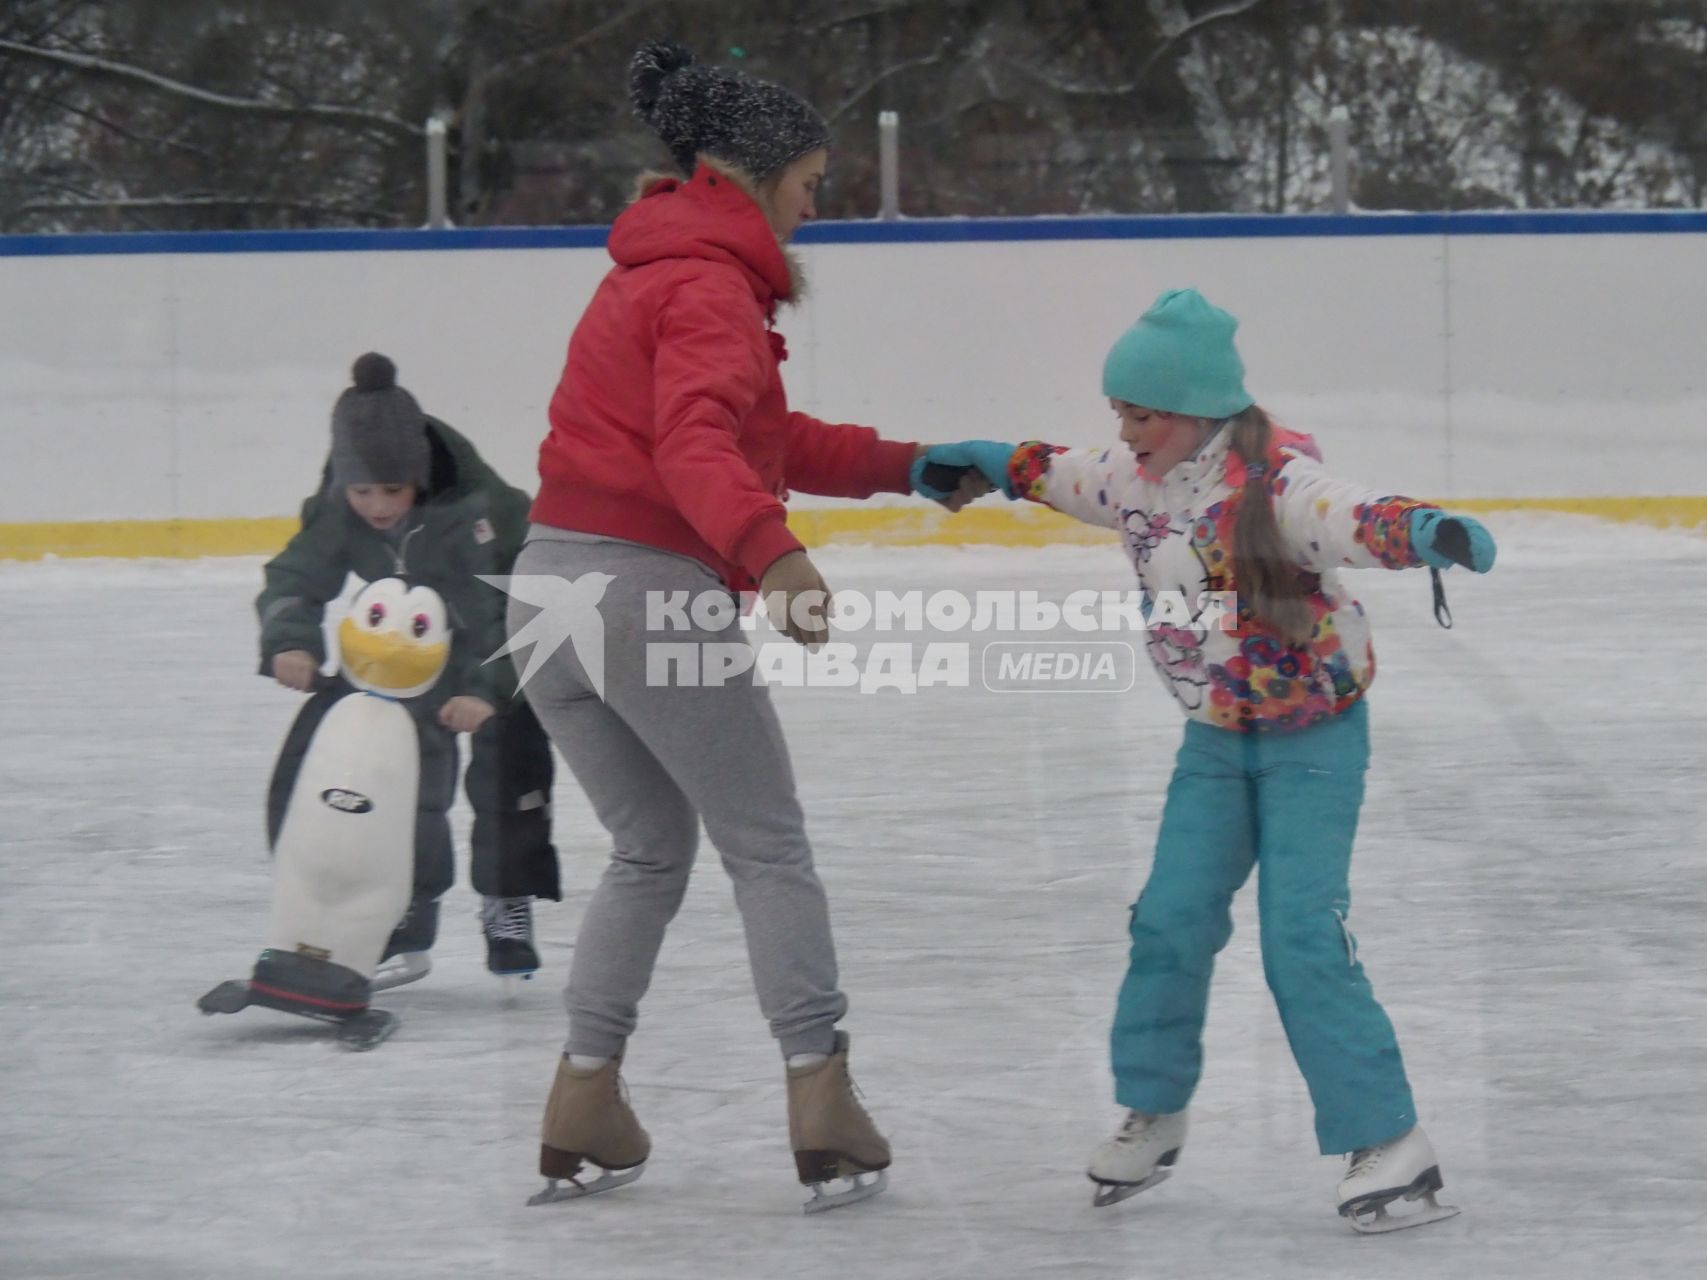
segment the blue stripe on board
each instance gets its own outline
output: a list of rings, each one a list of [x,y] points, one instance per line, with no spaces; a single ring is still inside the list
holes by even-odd
[[[949,219],[825,223],[803,228],[796,238],[800,243],[837,243],[1126,239],[1164,239],[1445,235],[1627,234],[1632,233],[1707,232],[1707,211],[1579,212],[1550,212],[1323,215],[1170,215],[1166,216]]]
[[[394,251],[601,247],[605,242],[609,228],[602,227],[343,230],[109,233],[31,236],[0,236],[0,257],[105,254],[184,254]]]
[[[800,244],[913,243],[1215,238],[1626,234],[1707,233],[1707,210],[1604,212],[1557,211],[1332,215],[1164,215],[1158,216],[923,219],[823,222],[804,227],[796,239]],[[342,252],[497,249],[597,248],[606,243],[607,226],[510,228],[174,232],[22,236],[0,236],[0,257],[104,254]]]

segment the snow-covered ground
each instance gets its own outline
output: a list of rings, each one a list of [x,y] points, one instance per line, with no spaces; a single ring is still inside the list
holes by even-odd
[[[371,1055],[342,1052],[318,1025],[262,1011],[204,1019],[192,1001],[219,979],[246,975],[265,926],[269,882],[260,808],[271,759],[298,699],[252,674],[256,561],[36,563],[0,567],[0,1259],[0,1276],[175,1280],[760,1277],[1503,1277],[1697,1276],[1707,1257],[1707,955],[1707,803],[1702,799],[1707,706],[1697,695],[1707,632],[1707,538],[1544,516],[1490,518],[1503,546],[1492,578],[1450,574],[1456,629],[1434,626],[1425,574],[1356,576],[1376,624],[1375,757],[1354,880],[1361,954],[1393,1020],[1460,1219],[1378,1240],[1354,1237],[1331,1209],[1338,1164],[1315,1155],[1309,1107],[1262,982],[1249,890],[1217,976],[1193,1132],[1174,1179],[1125,1205],[1093,1211],[1082,1162],[1114,1120],[1103,1039],[1122,964],[1126,908],[1143,876],[1181,718],[1147,671],[1130,694],[1066,697],[938,687],[909,696],[824,688],[778,692],[841,945],[857,1079],[897,1153],[890,1192],[850,1211],[805,1218],[787,1147],[782,1071],[755,1007],[727,883],[709,850],[670,937],[626,1069],[633,1101],[656,1146],[639,1184],[588,1203],[529,1208],[540,1113],[564,1029],[557,991],[605,843],[569,778],[556,795],[568,897],[537,912],[546,968],[509,1008],[485,971],[464,858],[430,979],[380,998],[404,1027]],[[1126,589],[1128,572],[1113,548],[842,550],[816,556],[834,587]]]

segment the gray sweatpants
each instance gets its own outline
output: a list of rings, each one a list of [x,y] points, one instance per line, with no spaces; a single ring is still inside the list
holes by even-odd
[[[602,653],[581,625],[525,683],[524,692],[615,843],[611,859],[583,917],[565,997],[569,1018],[567,1053],[614,1056],[636,1026],[640,999],[648,988],[666,927],[683,900],[702,822],[733,883],[759,1004],[784,1054],[834,1050],[834,1025],[844,1014],[825,894],[815,871],[784,737],[767,689],[745,674],[720,685],[648,684],[647,644],[748,643],[737,622],[709,630],[690,620],[689,629],[647,632],[647,599],[725,591],[712,571],[692,559],[635,544],[534,526],[512,572],[574,581],[583,600],[597,594],[596,572],[610,577],[596,606],[603,633]],[[513,637],[540,611],[512,595],[507,623]],[[592,675],[602,659],[603,697],[596,694]],[[523,649],[516,664],[525,672],[530,655]]]

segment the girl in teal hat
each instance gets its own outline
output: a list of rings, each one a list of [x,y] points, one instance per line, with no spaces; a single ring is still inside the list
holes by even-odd
[[[1111,1039],[1116,1098],[1127,1114],[1088,1165],[1099,1206],[1122,1199],[1165,1179],[1186,1141],[1188,1105],[1201,1070],[1201,1037],[1214,958],[1231,936],[1231,899],[1255,869],[1264,972],[1314,1105],[1320,1151],[1350,1157],[1338,1190],[1339,1209],[1358,1230],[1386,1230],[1451,1216],[1433,1197],[1442,1184],[1435,1154],[1417,1119],[1395,1034],[1364,973],[1349,923],[1348,871],[1369,753],[1367,691],[1376,671],[1368,619],[1338,578],[1341,568],[1492,568],[1496,545],[1480,523],[1417,500],[1358,487],[1329,475],[1311,438],[1276,427],[1245,388],[1233,317],[1193,289],[1169,290],[1113,345],[1104,364],[1103,389],[1119,419],[1120,448],[1075,450],[1043,443],[966,442],[931,447],[915,465],[920,483],[975,468],[994,488],[1119,532],[1146,599],[1177,592],[1197,609],[1188,625],[1151,625],[1145,639],[1155,667],[1187,716],[1147,882],[1131,913],[1129,966],[1118,997]],[[1423,1209],[1389,1216],[1388,1206],[1419,1199]]]

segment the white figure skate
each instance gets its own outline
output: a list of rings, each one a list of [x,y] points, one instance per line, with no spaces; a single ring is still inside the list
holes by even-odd
[[[1128,1198],[1167,1179],[1183,1145],[1188,1130],[1187,1113],[1183,1111],[1162,1115],[1153,1115],[1138,1111],[1129,1111],[1117,1132],[1093,1153],[1087,1171],[1088,1177],[1098,1186],[1093,1199],[1094,1206],[1104,1207]]]
[[[1440,1205],[1434,1194],[1444,1187],[1433,1146],[1419,1126],[1387,1142],[1351,1153],[1348,1170],[1338,1187],[1339,1211],[1359,1233],[1378,1234],[1441,1221],[1459,1214],[1457,1207]],[[1397,1214],[1387,1212],[1397,1202],[1412,1202],[1423,1201],[1420,1209]]]

